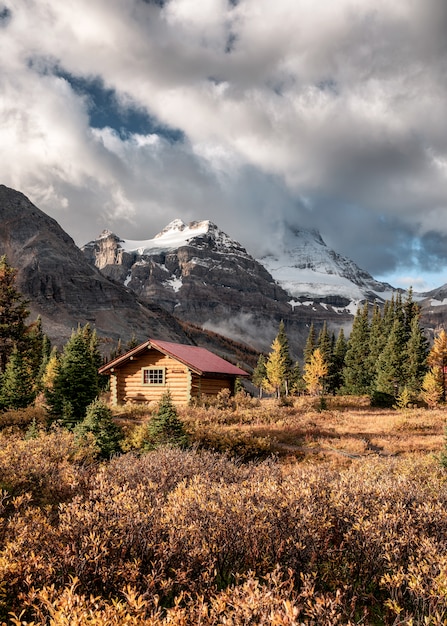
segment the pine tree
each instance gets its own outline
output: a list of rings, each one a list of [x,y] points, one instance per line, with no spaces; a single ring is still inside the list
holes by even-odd
[[[88,334],[80,327],[77,332],[72,334],[64,349],[56,368],[52,389],[46,388],[45,393],[50,412],[53,419],[62,418],[65,424],[70,427],[84,419],[87,407],[99,394],[98,372],[92,358],[91,344],[88,340]]]
[[[317,346],[321,353],[324,361],[327,367],[327,375],[325,378],[325,389],[322,391],[327,391],[330,384],[329,376],[332,371],[332,358],[334,346],[334,341],[331,337],[328,332],[327,326],[327,322],[324,320],[323,326],[318,336],[317,342]]]
[[[34,401],[36,394],[33,377],[29,365],[15,346],[8,360],[5,371],[2,376],[0,394],[0,408],[11,408],[15,409],[28,407]]]
[[[281,345],[278,338],[276,337],[272,344],[272,348],[265,365],[266,371],[265,386],[270,390],[276,393],[277,398],[280,398],[281,392],[281,388],[284,382],[286,373],[286,367]]]
[[[379,306],[375,302],[371,319],[369,337],[369,346],[368,369],[372,374],[371,387],[375,387],[375,379],[377,372],[377,365],[379,358],[383,351],[387,342],[388,334],[388,330],[385,334],[385,324]]]
[[[343,327],[340,330],[332,352],[332,358],[328,373],[328,392],[335,394],[341,387],[343,383],[343,369],[347,348],[347,343],[345,337]]]
[[[297,361],[292,368],[289,379],[290,393],[293,395],[297,395],[303,392],[305,387],[299,362]]]
[[[126,344],[126,352],[131,350],[139,345],[139,343],[136,338],[135,334],[133,333],[130,339]]]
[[[419,320],[420,316],[420,306],[414,302],[413,297],[413,290],[411,286],[407,292],[407,296],[403,306],[405,322],[407,337],[409,340],[412,330],[412,324],[415,319]]]
[[[309,329],[309,332],[304,349],[303,355],[303,359],[304,363],[309,362],[315,349],[317,346],[317,341],[315,328],[313,322],[312,322]]]
[[[428,342],[424,335],[419,323],[419,316],[414,316],[411,321],[410,334],[407,344],[406,354],[405,373],[406,385],[411,393],[415,396],[420,390],[422,381],[427,370]]]
[[[16,288],[15,283],[17,271],[9,265],[4,254],[0,259],[0,372],[4,372],[10,355],[15,345],[20,353],[24,344],[27,327],[25,321],[29,314],[27,307],[27,302]]]
[[[263,382],[266,377],[266,359],[264,355],[260,353],[257,363],[257,365],[253,372],[252,377],[252,381],[255,386],[259,388],[259,397],[261,398],[262,396]]]
[[[284,379],[283,383],[285,395],[287,396],[289,392],[289,380],[291,372],[293,366],[293,362],[290,356],[290,352],[288,339],[285,330],[285,326],[283,320],[280,321],[277,337],[281,347],[281,353],[283,357],[285,370]]]
[[[158,409],[156,415],[150,420],[147,430],[147,436],[144,447],[147,451],[158,447],[162,445],[170,445],[178,447],[185,447],[188,442],[188,438],[183,423],[178,416],[177,410],[173,404],[169,390],[162,397],[158,405]]]
[[[354,319],[351,334],[348,343],[345,359],[345,365],[343,371],[343,389],[345,393],[355,395],[360,395],[369,393],[374,376],[374,372],[371,371],[369,357],[369,333],[368,310],[368,305],[366,302],[362,310],[359,308]]]
[[[442,398],[444,402],[446,399],[446,387],[447,365],[447,335],[444,329],[441,329],[435,338],[431,349],[427,358],[427,362],[430,367],[438,371],[438,375],[442,385]]]
[[[85,438],[89,432],[94,436],[96,445],[98,449],[98,455],[102,458],[108,458],[121,452],[121,444],[123,437],[122,431],[119,427],[113,420],[112,413],[105,403],[100,400],[96,399],[87,407],[85,419],[77,425],[74,430],[76,437],[81,438]]]
[[[322,393],[324,389],[324,378],[328,372],[328,367],[323,354],[319,348],[316,348],[309,362],[305,364],[303,377],[307,390],[310,395],[317,395]]]
[[[405,345],[402,345],[402,321],[397,316],[396,318],[384,349],[379,357],[377,364],[377,372],[375,388],[378,391],[397,397],[399,390],[405,385],[404,368],[404,361],[406,354]]]

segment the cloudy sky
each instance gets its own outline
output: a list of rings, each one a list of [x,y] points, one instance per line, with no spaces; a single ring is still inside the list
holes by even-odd
[[[327,244],[373,274],[398,286],[412,285],[416,291],[447,283],[447,2],[443,0],[274,0],[0,0],[0,182],[23,192],[82,245],[107,228],[128,239],[150,238],[177,216],[184,220],[210,219],[257,256],[277,244],[286,228],[318,228]]]

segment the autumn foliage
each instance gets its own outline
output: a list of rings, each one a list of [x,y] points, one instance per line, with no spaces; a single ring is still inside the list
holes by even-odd
[[[162,448],[142,455],[128,453],[97,464],[94,445],[80,444],[74,433],[57,428],[27,440],[22,434],[2,432],[0,443],[1,504],[0,509],[0,616],[6,624],[148,624],[152,625],[221,624],[441,624],[447,617],[447,475],[434,456],[394,458],[366,457],[342,466],[325,463],[286,464],[273,459],[248,464],[209,450]]]

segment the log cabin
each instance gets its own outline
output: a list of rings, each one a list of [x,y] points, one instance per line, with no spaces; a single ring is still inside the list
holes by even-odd
[[[194,399],[216,396],[221,390],[228,389],[233,395],[236,378],[250,376],[246,372],[204,348],[154,339],[150,339],[99,368],[99,374],[110,375],[111,403],[116,405],[139,402],[147,403],[160,400],[164,393],[169,390],[173,404],[180,406],[187,405]]]

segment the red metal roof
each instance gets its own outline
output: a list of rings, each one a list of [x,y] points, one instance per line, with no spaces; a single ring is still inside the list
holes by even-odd
[[[150,345],[166,354],[175,358],[195,370],[201,373],[219,373],[230,374],[236,376],[247,376],[246,372],[204,348],[193,346],[150,339]]]
[[[200,374],[225,374],[235,376],[248,376],[247,372],[233,365],[224,359],[204,348],[154,339],[150,339],[123,355],[119,356],[100,368],[98,373],[106,373],[115,367],[117,367],[131,358],[148,349],[153,348],[181,362],[191,369]]]

